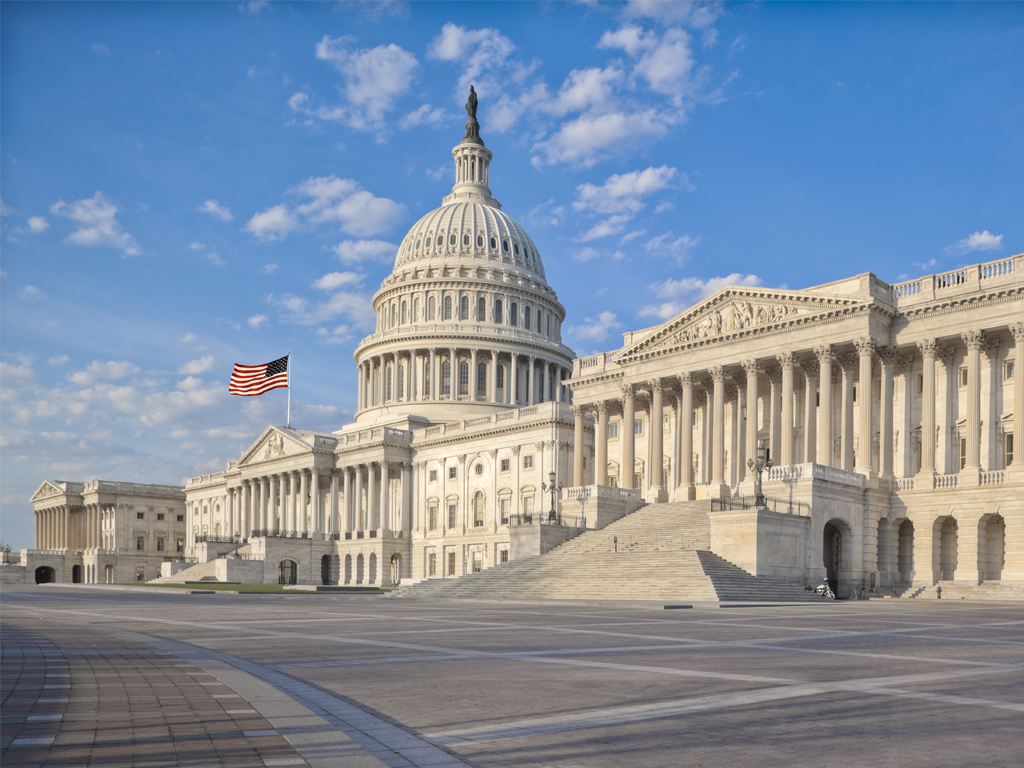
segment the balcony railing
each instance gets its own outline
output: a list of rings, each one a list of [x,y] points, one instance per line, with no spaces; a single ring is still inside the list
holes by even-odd
[[[511,526],[534,525],[551,525],[576,528],[580,528],[585,527],[585,517],[581,515],[579,516],[571,516],[557,513],[554,519],[549,518],[549,512],[538,512],[527,515],[519,513],[510,516],[507,524]]]
[[[804,516],[809,516],[811,512],[810,505],[802,501],[766,496],[764,507],[774,512],[785,513]],[[722,498],[712,498],[711,503],[712,511],[731,511],[753,509],[757,507],[755,496],[735,496]]]

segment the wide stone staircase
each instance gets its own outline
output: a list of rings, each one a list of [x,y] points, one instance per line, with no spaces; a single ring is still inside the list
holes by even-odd
[[[433,579],[401,586],[393,597],[423,597],[489,599],[514,599],[518,598],[792,602],[821,602],[821,598],[781,579],[757,578],[708,550],[710,501],[648,505],[600,530],[587,532],[539,556],[523,558],[457,578]]]
[[[969,582],[941,581],[937,585],[928,587],[919,596],[923,598],[936,597],[936,586],[942,586],[941,600],[1008,600],[1019,601],[1024,600],[1024,581],[1010,581],[990,580],[976,584]]]
[[[197,563],[171,576],[162,576],[151,580],[147,583],[161,584],[159,583],[174,583],[183,584],[187,581],[198,581],[206,577],[216,579],[216,561],[201,563]]]

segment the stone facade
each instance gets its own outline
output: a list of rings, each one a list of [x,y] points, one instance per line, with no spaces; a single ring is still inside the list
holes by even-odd
[[[1024,353],[1024,254],[1010,258],[892,285],[869,273],[800,291],[727,287],[663,325],[625,334],[623,348],[575,361],[571,385],[580,428],[597,425],[596,463],[586,482],[638,489],[648,501],[718,498],[712,517],[712,549],[757,574],[837,579],[843,590],[905,590],[944,581],[1024,580],[1024,467],[1014,445],[1024,430],[1024,392],[1019,365]],[[761,445],[774,465],[764,476],[764,492],[776,497],[775,508],[804,518],[804,533],[730,498],[753,494],[753,474],[748,464]]]

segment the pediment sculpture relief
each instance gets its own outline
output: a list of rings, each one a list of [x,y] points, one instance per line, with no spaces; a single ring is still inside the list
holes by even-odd
[[[286,453],[285,448],[284,435],[271,435],[265,447],[264,454],[264,459],[270,459],[278,456],[282,456]]]
[[[779,303],[773,304],[757,304],[747,301],[734,301],[720,310],[712,310],[697,318],[691,323],[675,332],[669,339],[670,343],[681,344],[753,327],[772,324],[799,315],[800,308]]]

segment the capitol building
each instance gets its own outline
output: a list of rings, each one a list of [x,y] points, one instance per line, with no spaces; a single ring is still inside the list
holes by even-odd
[[[935,596],[935,586],[967,597],[1010,595],[1024,589],[1024,469],[1019,442],[1024,430],[1024,254],[891,285],[871,272],[800,290],[726,287],[662,325],[625,333],[622,346],[581,360],[561,341],[565,310],[546,278],[543,257],[525,229],[503,212],[490,187],[491,151],[484,146],[472,101],[466,135],[453,150],[455,185],[440,207],[424,215],[401,240],[391,273],[373,297],[377,328],[356,347],[354,378],[358,404],[354,422],[336,431],[270,425],[225,471],[190,478],[183,488],[102,481],[45,481],[33,497],[37,542],[4,570],[4,580],[101,582],[190,580],[393,587],[411,591],[480,584],[481,594],[624,597],[649,594],[698,599],[684,583],[668,588],[685,557],[701,565],[722,598],[718,572],[794,590],[828,577],[842,596]],[[765,503],[754,503],[759,476]],[[604,573],[586,577],[588,563]],[[573,581],[572,591],[550,585]]]

